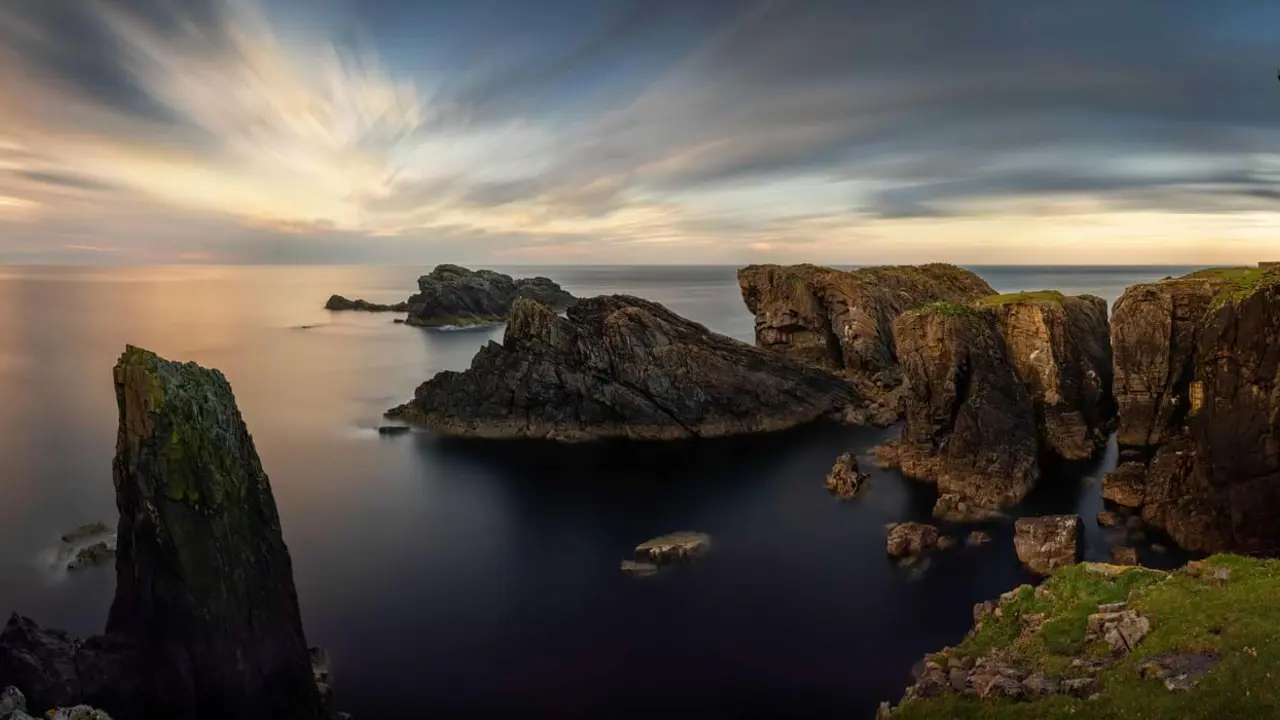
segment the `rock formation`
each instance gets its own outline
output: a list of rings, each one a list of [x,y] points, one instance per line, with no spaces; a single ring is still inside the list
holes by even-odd
[[[779,351],[822,368],[845,374],[866,397],[889,401],[891,409],[897,409],[891,395],[901,382],[892,330],[893,322],[903,311],[933,301],[967,302],[994,293],[992,288],[974,273],[951,265],[932,264],[917,266],[886,266],[844,271],[810,265],[754,265],[739,269],[738,278],[744,302],[755,316],[756,342],[761,347]]]
[[[408,312],[409,304],[405,302],[390,304],[371,303],[362,299],[351,300],[339,295],[332,295],[325,305],[325,310],[336,311],[392,312]]]
[[[919,556],[936,548],[940,539],[939,530],[934,526],[916,522],[903,522],[889,525],[887,529],[886,550],[888,556],[901,559]]]
[[[1078,515],[1056,515],[1050,516],[1020,518],[1015,523],[1015,549],[1019,560],[1031,570],[1039,574],[1046,575],[1058,568],[1074,565],[1080,557],[1080,535],[1083,523]]]
[[[1280,552],[1280,269],[1241,268],[1209,271],[1129,289],[1117,303],[1113,337],[1116,343],[1116,392],[1120,407],[1121,442],[1139,449],[1148,460],[1127,463],[1104,481],[1104,496],[1116,502],[1140,508],[1142,520],[1165,531],[1185,549],[1204,552],[1233,551],[1268,554]]]
[[[824,484],[827,490],[841,499],[853,499],[863,487],[869,478],[868,474],[861,472],[856,457],[851,453],[846,452],[839,456],[825,479]]]
[[[119,512],[117,586],[104,635],[80,642],[15,615],[0,635],[0,684],[12,683],[26,691],[34,706],[70,706],[87,702],[128,720],[225,718],[317,720],[328,716],[314,680],[299,613],[290,560],[270,486],[226,380],[219,371],[164,360],[149,352],[130,346],[115,366],[114,377],[120,417],[113,471]]]
[[[1111,394],[1112,376],[1112,358],[1106,302],[1092,295],[1068,296],[1052,291],[998,295],[979,300],[976,305],[993,311],[1009,357],[1018,375],[1028,388],[1034,403],[1043,449],[1068,460],[1087,460],[1106,444],[1109,427],[1115,412]]]
[[[906,383],[905,422],[900,449],[901,470],[907,476],[936,483],[941,494],[964,497],[977,507],[997,509],[1020,501],[1038,479],[1036,421],[1032,399],[1010,363],[993,313],[948,303],[937,303],[904,313],[895,323],[894,334]]]
[[[502,344],[490,343],[479,351],[466,372],[442,372],[416,389],[415,398],[387,414],[451,435],[490,438],[537,438],[567,441],[613,438],[660,440],[727,436],[775,431],[826,418],[840,418],[858,399],[848,384],[830,373],[711,332],[653,302],[629,296],[603,296],[580,301],[569,308],[567,320],[539,302],[522,298],[514,303]]]
[[[531,299],[555,311],[563,311],[575,302],[574,297],[548,278],[538,277],[519,279],[490,270],[473,271],[456,265],[443,264],[435,267],[430,273],[418,278],[419,292],[409,298],[407,324],[426,327],[486,325],[500,323],[506,320],[514,302],[521,298]]]

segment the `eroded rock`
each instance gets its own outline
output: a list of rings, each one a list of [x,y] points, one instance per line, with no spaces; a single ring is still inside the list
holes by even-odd
[[[937,547],[939,536],[938,529],[934,526],[916,522],[905,522],[888,525],[887,552],[890,557],[901,558],[919,556]]]
[[[660,536],[646,541],[635,548],[634,559],[638,562],[659,565],[692,559],[710,549],[711,537],[704,533],[683,531]]]
[[[532,300],[556,312],[563,311],[577,300],[556,283],[545,277],[514,279],[510,276],[490,270],[473,271],[456,265],[442,264],[418,280],[419,292],[409,297],[407,324],[425,327],[453,327],[496,324],[506,320],[515,302],[520,299]]]
[[[858,400],[852,388],[838,377],[800,362],[718,335],[650,301],[628,296],[602,296],[577,302],[564,318],[535,301],[520,298],[513,307],[502,345],[491,342],[479,351],[466,372],[443,371],[418,388],[412,401],[390,411],[389,415],[451,435],[491,438],[537,438],[561,441],[604,439],[668,440],[739,435],[776,431],[823,419],[837,419]]]
[[[877,467],[881,469],[896,469],[900,468],[901,462],[901,441],[898,439],[892,439],[876,446],[873,450],[874,461]]]
[[[837,459],[832,469],[827,476],[824,484],[827,490],[841,499],[851,499],[856,496],[870,476],[860,471],[856,457],[851,453],[843,453]]]
[[[1015,523],[1015,550],[1020,561],[1034,572],[1046,575],[1055,569],[1077,563],[1080,551],[1080,533],[1083,523],[1078,515],[1047,516],[1020,518]]]
[[[332,295],[326,303],[324,309],[332,311],[393,312],[407,312],[410,305],[406,302],[391,304],[372,303],[361,299],[351,300],[339,295]]]
[[[1118,466],[1115,471],[1104,476],[1102,487],[1102,495],[1104,499],[1126,508],[1140,508],[1144,502],[1146,466],[1142,463],[1136,462],[1125,462]]]
[[[1111,549],[1111,555],[1114,563],[1118,565],[1126,565],[1133,566],[1139,564],[1139,557],[1136,549],[1132,547],[1122,546],[1118,546]]]

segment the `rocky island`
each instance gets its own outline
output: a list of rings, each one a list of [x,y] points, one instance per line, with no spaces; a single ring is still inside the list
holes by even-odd
[[[119,510],[117,584],[104,635],[79,640],[15,614],[0,633],[0,686],[17,686],[31,709],[92,705],[124,720],[171,720],[217,718],[324,720],[335,717],[316,678],[301,623],[290,558],[269,483],[225,377],[218,371],[161,359],[149,351],[129,347],[113,370],[120,418],[113,472]]]
[[[324,309],[332,311],[393,312],[408,312],[409,304],[405,302],[390,304],[371,303],[362,299],[356,299],[352,300],[339,295],[332,295],[326,303]]]
[[[419,292],[408,299],[408,314],[406,324],[424,327],[454,326],[459,327],[504,323],[515,301],[522,298],[533,300],[557,312],[565,310],[575,302],[575,297],[546,277],[514,279],[510,276],[490,270],[473,271],[456,265],[442,264],[418,279]]]
[[[857,393],[846,381],[824,370],[717,334],[651,301],[617,294],[581,300],[568,308],[567,319],[534,299],[520,298],[514,302],[502,344],[490,342],[478,352],[467,371],[440,373],[417,389],[414,399],[387,414],[447,435],[486,438],[537,438],[569,442],[600,439],[663,440],[718,437],[775,431],[823,419],[842,419],[859,403]]]
[[[1122,465],[1104,480],[1104,498],[1139,511],[1143,521],[1168,533],[1181,547],[1198,552],[1232,551],[1275,555],[1280,549],[1280,267],[1212,269],[1131,288],[1116,302],[1112,328]]]
[[[976,274],[952,265],[938,263],[915,266],[881,266],[848,271],[810,265],[753,265],[740,269],[737,276],[745,304],[755,317],[756,344],[846,376],[862,394],[891,410],[886,419],[890,425],[898,408],[896,394],[902,381],[892,329],[893,321],[906,310],[937,301],[964,303],[994,294],[994,290]]]

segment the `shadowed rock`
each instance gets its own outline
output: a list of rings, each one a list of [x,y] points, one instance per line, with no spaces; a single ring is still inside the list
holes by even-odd
[[[1015,548],[1018,558],[1029,570],[1045,576],[1055,569],[1075,564],[1080,556],[1080,536],[1082,521],[1078,514],[1020,518],[1015,523]]]
[[[906,310],[933,301],[968,302],[995,292],[986,282],[971,272],[945,263],[916,266],[886,266],[847,271],[809,265],[754,265],[739,269],[738,278],[744,302],[755,317],[756,345],[778,351],[820,367],[845,374],[865,396],[885,400],[901,383],[892,328],[895,319]]]
[[[332,295],[325,305],[325,310],[336,311],[392,312],[406,312],[409,307],[407,302],[392,304],[371,303],[362,299],[351,300],[339,295]]]
[[[546,277],[538,277],[519,279],[490,270],[473,271],[456,265],[443,264],[435,267],[432,272],[419,278],[419,292],[409,298],[407,324],[426,327],[489,325],[505,322],[515,301],[521,298],[533,300],[556,311],[563,311],[575,302],[575,297]]]
[[[603,296],[580,301],[569,309],[567,320],[534,300],[520,299],[515,302],[502,344],[490,343],[479,351],[466,372],[442,372],[419,387],[413,400],[388,414],[450,435],[489,438],[537,438],[566,441],[614,438],[657,440],[728,436],[775,431],[826,418],[840,419],[857,398],[847,383],[829,373],[711,332],[653,302],[629,296]]]
[[[828,491],[842,499],[853,499],[863,487],[869,478],[868,474],[861,472],[856,457],[851,453],[846,452],[839,456],[824,481],[824,485]]]

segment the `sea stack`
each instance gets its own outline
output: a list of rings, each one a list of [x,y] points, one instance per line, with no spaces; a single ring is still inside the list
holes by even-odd
[[[409,297],[407,324],[423,327],[461,327],[497,324],[506,320],[514,302],[521,297],[534,300],[558,312],[566,309],[577,300],[559,285],[548,278],[539,277],[515,279],[510,276],[490,270],[472,270],[455,265],[443,264],[435,267],[430,273],[418,278],[419,292]]]
[[[447,435],[486,438],[535,438],[567,442],[600,439],[665,440],[718,437],[775,431],[826,418],[841,420],[859,403],[853,387],[828,371],[716,334],[652,301],[619,295],[582,299],[568,309],[566,318],[533,299],[515,300],[502,344],[490,342],[478,352],[467,371],[441,372],[418,388],[413,399],[388,414]]]
[[[897,410],[895,392],[902,384],[892,330],[893,322],[903,311],[936,301],[966,303],[995,292],[984,280],[968,270],[944,263],[915,266],[886,266],[847,271],[811,265],[753,265],[739,269],[738,278],[743,300],[755,317],[756,344],[847,377],[863,395]]]
[[[145,706],[121,716],[269,719],[287,718],[312,719],[324,716],[303,632],[290,559],[270,485],[226,378],[218,370],[164,360],[149,351],[129,346],[113,370],[120,418],[113,471],[119,511],[117,588],[107,624],[107,635],[128,638],[137,644],[155,690],[143,698]]]
[[[1120,444],[1133,459],[1104,480],[1104,497],[1140,508],[1142,520],[1167,532],[1183,548],[1194,551],[1280,554],[1280,267],[1214,269],[1130,288],[1116,304],[1113,316],[1116,372],[1115,387],[1120,409]]]

